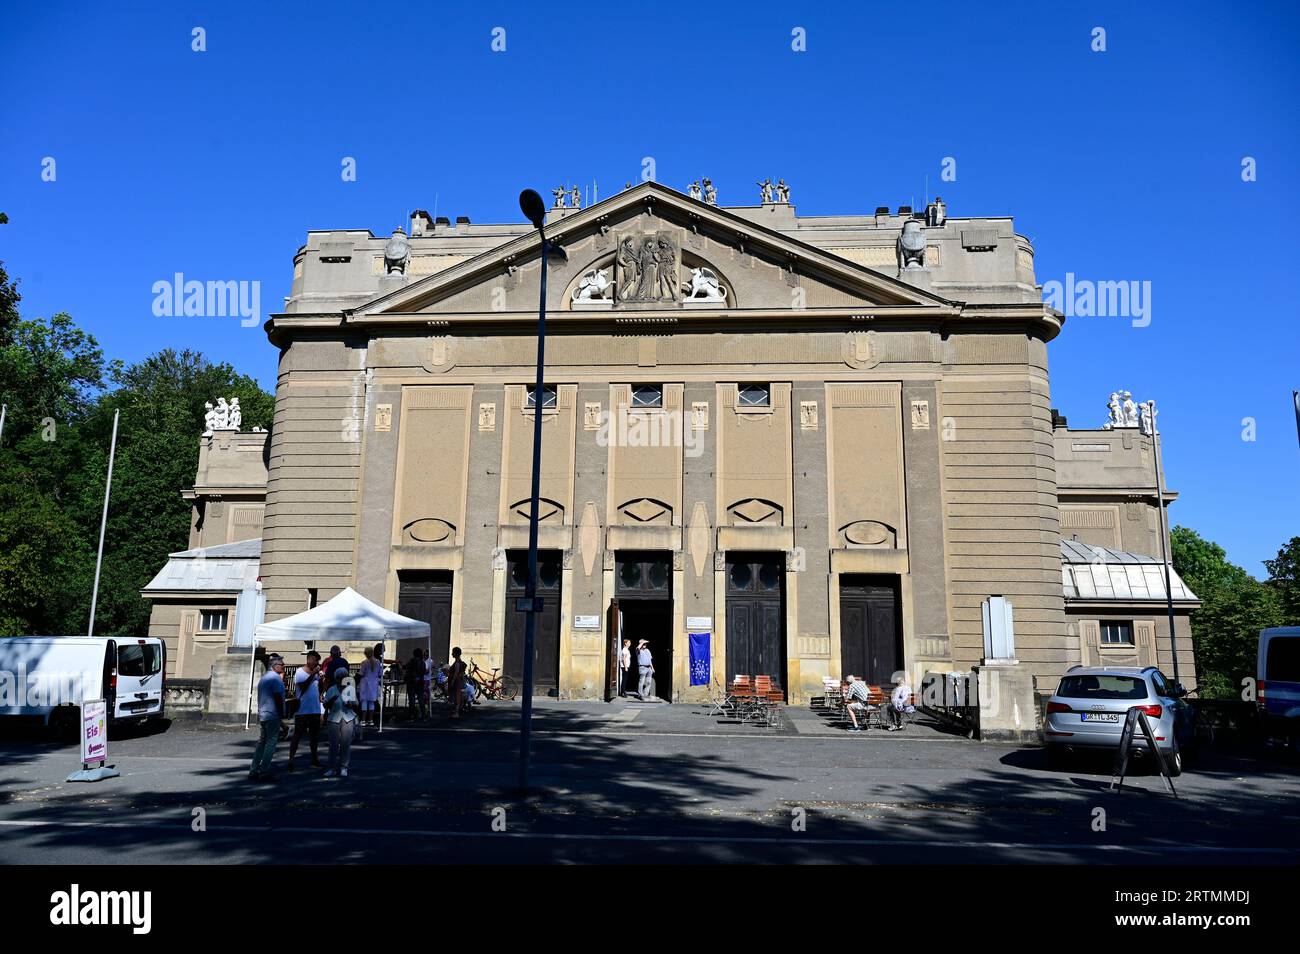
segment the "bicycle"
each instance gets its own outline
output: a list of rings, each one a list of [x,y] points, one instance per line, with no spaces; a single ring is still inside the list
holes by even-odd
[[[469,678],[473,679],[481,694],[485,699],[500,700],[514,700],[518,694],[518,685],[512,677],[499,675],[500,668],[492,668],[490,676],[471,659],[470,664]]]

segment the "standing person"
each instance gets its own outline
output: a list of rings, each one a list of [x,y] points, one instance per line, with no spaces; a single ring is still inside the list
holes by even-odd
[[[638,695],[644,702],[652,697],[651,688],[654,671],[652,655],[648,646],[648,641],[643,639],[638,642],[637,653],[639,673],[639,680]]]
[[[627,684],[631,668],[631,639],[624,639],[620,652],[619,697],[626,697],[627,693]]]
[[[329,736],[330,766],[323,777],[348,777],[350,764],[350,749],[357,719],[358,702],[354,684],[346,665],[335,669],[334,683],[326,693],[324,699]]]
[[[301,739],[304,734],[308,736],[312,767],[320,768],[318,752],[322,717],[320,655],[315,650],[308,652],[305,665],[297,670],[294,679],[299,705],[294,721],[294,729],[290,744],[288,763],[288,771],[294,771],[294,759]]]
[[[452,661],[448,668],[448,692],[452,705],[452,718],[459,718],[464,705],[465,693],[465,684],[467,668],[461,657],[461,647],[453,647],[452,652]]]
[[[385,666],[385,644],[382,642],[377,642],[374,648],[374,657],[378,664],[379,686],[380,701],[379,706],[380,719],[382,722],[382,714],[386,704],[387,698],[385,685],[387,674]]]
[[[249,775],[251,781],[269,781],[273,779],[270,770],[284,715],[285,694],[283,658],[273,653],[268,659],[269,667],[258,684],[258,712],[260,731],[259,740],[253,754]]]
[[[335,673],[340,667],[347,668],[349,664],[345,657],[342,656],[341,649],[337,644],[330,648],[329,655],[329,660],[325,663],[324,678],[325,684],[327,688],[333,685],[334,681]]]
[[[376,725],[376,712],[382,675],[382,665],[374,656],[374,650],[368,647],[364,651],[364,659],[359,669],[360,691],[361,719],[363,725]]]
[[[423,649],[417,647],[413,650],[413,654],[404,671],[404,677],[407,690],[408,706],[412,711],[415,718],[423,719],[427,716],[424,689],[424,674],[426,669]]]

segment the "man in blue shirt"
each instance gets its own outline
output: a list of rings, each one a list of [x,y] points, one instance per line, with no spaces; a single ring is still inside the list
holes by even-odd
[[[285,697],[284,674],[284,663],[281,656],[273,654],[269,658],[269,668],[258,684],[258,713],[260,728],[260,737],[254,752],[249,774],[250,780],[265,781],[273,779],[269,771],[283,718]]]
[[[637,652],[639,675],[638,695],[643,700],[653,699],[652,684],[654,671],[652,655],[649,649],[647,641],[643,639],[638,642]]]

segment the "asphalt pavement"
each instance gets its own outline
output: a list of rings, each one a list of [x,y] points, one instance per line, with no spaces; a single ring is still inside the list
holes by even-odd
[[[298,772],[285,772],[286,742],[277,749],[274,783],[250,783],[246,772],[257,732],[181,720],[159,729],[123,733],[110,741],[110,759],[122,776],[92,784],[64,781],[79,766],[77,748],[29,734],[0,737],[0,861],[5,863],[146,864],[361,862],[718,862],[1294,864],[1300,854],[1300,767],[1281,753],[1208,751],[1176,782],[1177,798],[1167,794],[1160,778],[1142,770],[1111,792],[1109,759],[1080,760],[1061,771],[1050,769],[1042,749],[973,742],[925,720],[901,732],[849,733],[807,709],[791,710],[779,728],[733,724],[691,705],[537,701],[529,792],[520,794],[518,779],[518,704],[487,703],[457,723],[440,714],[425,724],[394,724],[354,745],[350,778],[323,779],[300,750]]]

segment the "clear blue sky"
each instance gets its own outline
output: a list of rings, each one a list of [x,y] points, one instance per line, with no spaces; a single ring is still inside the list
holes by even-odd
[[[1037,278],[1151,281],[1152,323],[1136,329],[1128,319],[1073,317],[1051,348],[1053,399],[1074,426],[1102,424],[1107,394],[1118,387],[1159,401],[1170,485],[1183,493],[1173,517],[1227,547],[1230,557],[1256,573],[1282,542],[1300,531],[1292,387],[1300,387],[1296,299],[1298,15],[1296,3],[929,2],[921,4],[597,4],[289,3],[28,4],[8,7],[0,35],[0,206],[12,220],[0,230],[0,257],[20,280],[27,315],[69,311],[113,356],[133,361],[163,346],[196,348],[274,385],[276,355],[259,330],[230,319],[154,318],[151,285],[178,272],[202,280],[260,280],[263,313],[276,310],[290,287],[292,256],[310,227],[390,230],[416,206],[482,221],[517,220],[519,189],[596,180],[605,196],[639,175],[642,157],[655,157],[659,180],[677,188],[704,174],[717,182],[722,204],[753,202],[756,178],[786,177],[800,214],[862,212],[921,200],[940,191],[953,215],[1009,215],[1037,247]],[[342,157],[357,158],[358,182],[340,180]],[[191,29],[206,29],[208,52],[191,52]],[[957,181],[940,183],[941,162],[957,159]],[[506,28],[506,52],[491,52],[492,28]],[[807,52],[791,51],[793,28],[807,30]],[[56,182],[40,181],[45,156],[57,160]],[[1257,182],[1241,181],[1245,156],[1257,160]],[[1106,29],[1106,52],[1090,50],[1096,26]],[[1243,417],[1256,420],[1256,441],[1243,441]]]

